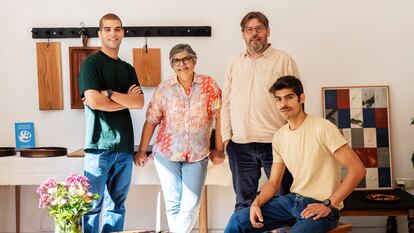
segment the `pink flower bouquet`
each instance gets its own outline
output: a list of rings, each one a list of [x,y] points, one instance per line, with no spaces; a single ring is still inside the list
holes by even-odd
[[[39,195],[39,208],[47,208],[49,212],[55,219],[56,228],[61,228],[62,232],[79,232],[80,225],[78,219],[88,212],[93,201],[99,197],[99,195],[88,192],[90,185],[87,177],[75,174],[70,174],[64,182],[57,183],[57,181],[53,178],[48,179],[42,183],[36,191]]]

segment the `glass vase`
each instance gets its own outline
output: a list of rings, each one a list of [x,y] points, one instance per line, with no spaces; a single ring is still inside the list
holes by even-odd
[[[55,233],[82,233],[82,229],[81,225],[80,218],[70,219],[61,219],[55,218]]]

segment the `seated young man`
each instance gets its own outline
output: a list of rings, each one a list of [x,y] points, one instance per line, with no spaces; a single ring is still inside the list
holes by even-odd
[[[328,121],[319,117],[309,115],[304,112],[304,104],[305,98],[301,81],[293,76],[285,76],[278,79],[269,90],[275,97],[277,107],[283,118],[287,120],[287,124],[280,128],[274,136],[272,141],[273,153],[273,163],[269,180],[265,185],[250,207],[238,211],[233,214],[225,230],[226,233],[241,232],[265,232],[285,225],[291,222],[296,221],[289,233],[323,233],[335,228],[339,219],[339,211],[343,206],[343,201],[354,189],[365,175],[367,171],[359,158],[349,146],[335,125]],[[281,183],[282,177],[286,168],[292,173],[294,180],[290,189],[291,193],[284,196],[275,197]],[[341,164],[347,167],[348,172],[342,183],[340,175]]]

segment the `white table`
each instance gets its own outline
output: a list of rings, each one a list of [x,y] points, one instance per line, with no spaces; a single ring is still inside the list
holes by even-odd
[[[14,185],[16,190],[16,232],[20,233],[20,185],[39,185],[47,179],[53,177],[58,181],[62,181],[72,172],[79,174],[83,174],[83,157],[73,158],[64,156],[44,158],[27,158],[16,155],[14,156],[0,157],[0,185]],[[232,182],[230,170],[227,159],[223,164],[214,166],[209,162],[207,175],[205,185],[231,186]],[[154,165],[153,160],[149,160],[148,164],[144,168],[136,167],[133,170],[131,185],[159,185],[159,180]],[[205,187],[200,212],[199,223],[200,233],[207,233],[207,187]]]

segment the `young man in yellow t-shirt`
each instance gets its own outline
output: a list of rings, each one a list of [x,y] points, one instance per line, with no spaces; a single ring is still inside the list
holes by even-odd
[[[319,117],[309,115],[304,112],[304,104],[305,98],[301,81],[293,76],[285,76],[278,79],[269,90],[275,97],[277,107],[283,118],[288,122],[274,135],[272,143],[273,151],[273,162],[270,178],[250,207],[236,212],[232,215],[225,232],[265,232],[285,225],[291,222],[295,222],[289,233],[321,233],[326,232],[335,227],[339,219],[339,210],[343,206],[342,202],[354,189],[365,175],[366,171],[364,166],[358,157],[349,146],[335,125],[328,121]],[[292,173],[294,180],[290,189],[291,193],[284,196],[274,197],[280,187],[282,177],[286,168]],[[340,168],[341,164],[348,168],[348,174],[341,183]]]

